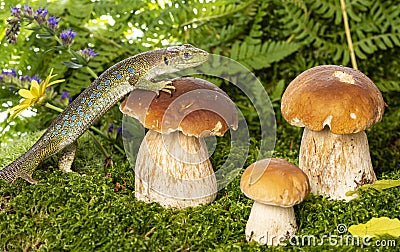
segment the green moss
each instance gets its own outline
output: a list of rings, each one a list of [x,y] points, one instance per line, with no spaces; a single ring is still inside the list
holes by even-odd
[[[271,249],[245,240],[244,230],[253,202],[242,194],[239,187],[240,176],[236,177],[228,186],[219,192],[216,201],[208,205],[180,210],[165,209],[157,204],[146,204],[134,199],[134,175],[131,167],[124,156],[113,154],[114,167],[104,168],[104,157],[87,134],[80,139],[78,155],[73,168],[76,172],[68,174],[61,173],[56,167],[56,157],[46,160],[33,175],[40,183],[32,186],[21,179],[10,185],[0,180],[0,249],[7,251],[34,250],[110,251],[189,251],[265,251]],[[364,191],[359,198],[347,203],[342,201],[331,201],[321,197],[312,195],[294,209],[299,227],[298,237],[313,236],[320,242],[323,235],[339,235],[336,227],[340,224],[350,225],[366,222],[373,217],[399,218],[400,214],[399,196],[400,188],[392,188],[380,192],[372,189]],[[399,123],[396,119],[399,104],[393,102],[387,110],[383,121],[368,131],[371,153],[379,179],[400,179],[398,148]],[[284,158],[294,163],[298,162],[297,158],[302,129],[290,126],[278,116],[277,139],[274,156]],[[42,133],[37,133],[22,138],[13,145],[0,151],[0,160],[3,167],[25,151]],[[288,250],[301,251],[341,250],[350,251],[360,250],[362,246],[345,246],[331,245],[326,237],[322,246],[293,246],[287,241],[289,246],[272,249],[278,251]],[[212,161],[217,170],[221,166],[229,153],[229,138],[220,138],[218,142],[217,150],[212,157]],[[255,139],[251,144],[246,166],[255,160],[258,146]],[[366,251],[385,250],[395,251],[396,247],[382,248],[370,245]],[[117,182],[126,188],[115,192]],[[384,98],[389,102],[396,99],[390,96]],[[397,249],[400,241],[397,237]]]
[[[304,245],[273,248],[245,242],[244,230],[253,202],[242,194],[239,187],[240,176],[235,177],[231,183],[218,193],[216,201],[208,205],[180,210],[165,209],[157,204],[146,204],[134,199],[134,172],[125,156],[109,148],[115,166],[104,168],[105,158],[87,134],[80,139],[77,156],[73,166],[74,173],[62,174],[56,166],[58,157],[52,157],[44,161],[32,176],[40,182],[33,186],[20,179],[11,185],[0,180],[0,251],[247,251],[354,251],[399,250],[400,238],[395,239],[397,247],[357,246],[336,245],[325,239],[321,246]],[[343,64],[347,48],[337,1],[248,1],[242,4],[237,1],[212,5],[206,1],[175,1],[170,7],[154,4],[162,1],[135,1],[134,7],[129,0],[112,5],[110,1],[28,1],[36,9],[45,2],[50,14],[61,17],[60,30],[69,27],[78,31],[78,36],[74,39],[73,51],[91,45],[99,55],[88,63],[95,72],[99,74],[119,60],[151,48],[161,47],[164,41],[191,43],[210,52],[227,56],[237,55],[241,58],[258,60],[261,66],[270,61],[271,66],[253,71],[273,97],[277,123],[275,148],[273,155],[297,164],[302,129],[290,126],[282,117],[279,110],[279,91],[275,87],[286,85],[304,70],[323,64]],[[359,68],[377,84],[384,93],[388,107],[382,121],[367,131],[373,164],[379,179],[400,179],[400,123],[399,46],[395,28],[399,10],[396,6],[387,8],[392,1],[352,1],[349,12]],[[319,238],[325,235],[338,235],[337,226],[364,223],[373,217],[400,218],[399,187],[380,191],[370,189],[363,191],[359,198],[347,203],[342,201],[331,201],[313,194],[295,208],[300,237],[311,236]],[[92,81],[84,68],[71,70],[62,62],[71,60],[71,56],[53,47],[54,41],[38,39],[37,32],[25,32],[22,26],[19,42],[14,45],[4,46],[0,55],[2,68],[16,67],[25,74],[43,76],[52,66],[59,77],[68,81],[53,86],[55,94],[67,91],[75,96]],[[40,136],[41,132],[26,135],[17,139],[15,133],[42,129],[54,119],[55,114],[43,107],[37,107],[39,116],[24,119],[16,118],[10,130],[0,134],[3,143],[15,138],[9,147],[0,149],[0,168],[4,167],[28,149]],[[216,78],[210,78],[224,89],[242,111],[250,131],[249,151],[246,156],[244,167],[255,161],[260,148],[261,132],[257,114],[252,103],[241,90]],[[218,144],[211,160],[216,170],[222,167],[230,153],[229,136],[218,139]],[[115,20],[115,25],[95,31],[79,28],[89,20],[108,14]],[[121,125],[121,113],[115,105],[96,125],[105,133],[110,123]],[[12,100],[15,106],[20,98],[8,84],[0,88],[0,98],[3,110],[8,109]],[[121,39],[127,31],[145,27],[143,36],[125,42]],[[287,42],[300,46],[298,50],[283,60],[277,60],[285,53]],[[272,54],[255,54],[256,49],[277,42],[277,46]],[[4,1],[4,11],[11,6],[23,6],[23,1]],[[2,13],[4,31],[9,11]],[[1,122],[0,129],[8,128],[8,122]],[[115,191],[118,182],[125,189]],[[102,142],[104,146],[110,146],[110,142]],[[258,64],[250,64],[258,69]],[[233,163],[234,168],[242,168]]]

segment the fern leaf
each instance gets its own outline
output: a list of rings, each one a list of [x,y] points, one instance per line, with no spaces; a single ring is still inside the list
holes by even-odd
[[[386,81],[381,81],[375,82],[376,85],[381,92],[400,92],[400,82],[398,81],[384,80]]]
[[[263,44],[253,45],[248,44],[245,42],[237,42],[233,44],[230,57],[235,60],[236,60],[251,69],[257,70],[269,67],[271,63],[279,61],[298,50],[300,45],[296,43],[288,43],[280,41],[268,41]]]

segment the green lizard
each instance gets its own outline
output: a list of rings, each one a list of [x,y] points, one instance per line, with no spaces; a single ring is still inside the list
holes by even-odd
[[[155,91],[158,95],[159,91],[171,92],[174,88],[168,80],[155,81],[154,78],[162,74],[174,72],[199,65],[208,60],[208,53],[202,50],[189,45],[182,45],[155,50],[141,53],[121,61],[109,68],[103,73],[88,87],[61,113],[58,116],[36,143],[24,154],[0,171],[0,178],[9,182],[13,182],[20,177],[33,184],[38,183],[32,177],[32,173],[42,161],[48,157],[57,153],[63,149],[66,154],[60,158],[68,161],[65,163],[61,163],[60,168],[66,170],[70,169],[76,149],[76,140],[91,126],[94,121],[108,111],[113,105],[127,94],[135,89],[142,89]]]

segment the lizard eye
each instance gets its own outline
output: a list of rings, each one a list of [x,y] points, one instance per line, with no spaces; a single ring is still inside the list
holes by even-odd
[[[189,52],[185,52],[184,54],[184,58],[188,59],[189,57],[190,59],[191,55]]]
[[[167,57],[164,57],[164,63],[167,65],[169,65],[169,61]]]

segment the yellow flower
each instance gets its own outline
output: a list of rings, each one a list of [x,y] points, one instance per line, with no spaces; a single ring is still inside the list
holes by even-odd
[[[25,89],[21,89],[18,91],[19,95],[26,99],[20,102],[20,103],[9,110],[10,113],[9,120],[11,120],[24,110],[32,106],[41,102],[45,96],[46,94],[46,90],[49,86],[65,81],[64,79],[49,82],[54,77],[58,74],[52,75],[53,71],[53,67],[48,75],[45,80],[40,82],[40,85],[36,80],[32,80],[31,83],[30,90]]]

